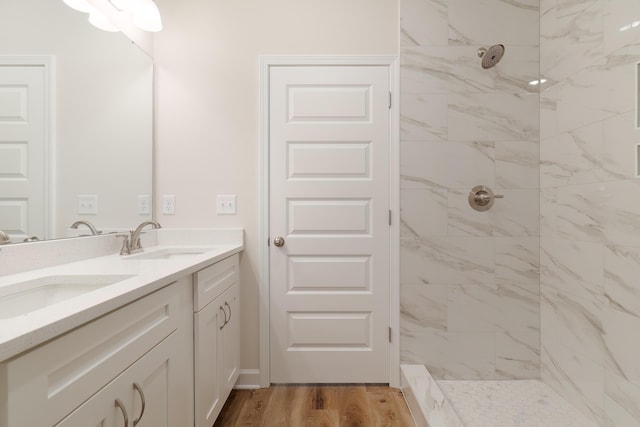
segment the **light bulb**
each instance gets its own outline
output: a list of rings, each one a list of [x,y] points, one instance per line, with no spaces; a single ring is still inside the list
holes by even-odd
[[[63,0],[64,3],[71,8],[81,12],[88,13],[92,12],[95,9],[85,0]]]
[[[151,32],[157,32],[162,30],[162,23],[160,13],[156,4],[151,0],[142,0],[134,12],[133,23],[139,28]]]
[[[117,32],[120,30],[112,24],[103,14],[99,12],[94,10],[94,11],[90,13],[89,22],[96,27],[102,30],[110,32]]]

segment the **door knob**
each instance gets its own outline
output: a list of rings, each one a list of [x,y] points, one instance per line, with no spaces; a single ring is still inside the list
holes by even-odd
[[[275,246],[280,247],[282,247],[285,243],[285,241],[283,237],[277,236],[279,237],[274,238],[273,242]]]

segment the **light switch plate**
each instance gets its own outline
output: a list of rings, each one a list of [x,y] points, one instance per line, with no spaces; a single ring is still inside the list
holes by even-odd
[[[94,215],[98,213],[98,200],[97,195],[78,195],[77,199],[78,201],[78,214],[83,214]]]
[[[236,215],[236,195],[217,195],[216,202],[216,213],[219,215]]]

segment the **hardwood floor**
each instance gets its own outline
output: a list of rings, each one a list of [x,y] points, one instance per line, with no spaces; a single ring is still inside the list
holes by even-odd
[[[365,385],[274,385],[269,388],[253,390],[233,390],[216,422],[214,427],[253,426],[280,427],[414,427],[413,421],[401,391],[387,386]]]

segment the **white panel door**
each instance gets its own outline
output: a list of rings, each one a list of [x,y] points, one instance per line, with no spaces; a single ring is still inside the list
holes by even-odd
[[[46,125],[45,120],[45,72],[43,66],[19,66],[1,65],[0,70],[0,229],[6,232],[15,243],[21,241],[26,237],[36,236],[45,239],[46,208],[45,197]]]
[[[271,383],[346,382],[389,382],[389,148],[389,68],[385,66],[277,66],[271,68],[269,93],[270,197],[270,336]],[[285,244],[279,247],[274,244],[274,237],[282,237]]]

